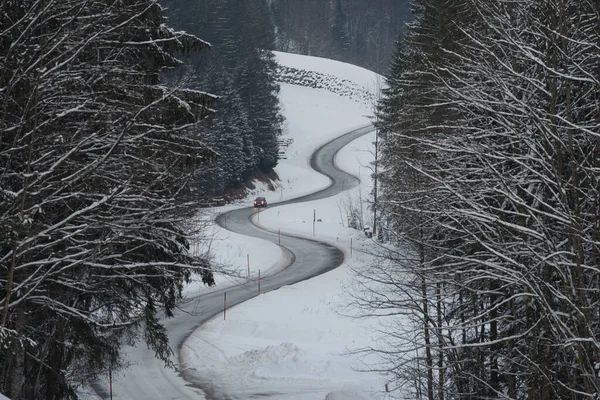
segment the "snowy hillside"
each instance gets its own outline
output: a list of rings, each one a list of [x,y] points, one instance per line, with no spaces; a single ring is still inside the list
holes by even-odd
[[[375,103],[378,86],[383,82],[381,78],[366,69],[342,62],[316,57],[309,57],[295,54],[275,52],[279,66],[278,71],[278,82],[318,89],[323,89],[341,96],[350,98],[369,106]]]
[[[351,282],[350,266],[356,267],[369,261],[368,256],[359,251],[370,243],[360,231],[348,228],[347,212],[352,203],[366,202],[371,188],[368,165],[372,159],[371,146],[373,135],[369,134],[345,147],[335,158],[339,167],[361,178],[362,185],[336,197],[312,202],[267,209],[254,217],[254,221],[267,228],[312,237],[314,214],[318,219],[314,234],[316,239],[328,242],[341,248],[346,253],[346,262],[342,267],[316,278],[261,295],[228,311],[226,321],[221,314],[192,334],[183,347],[180,356],[189,376],[202,381],[209,381],[214,392],[241,399],[262,395],[279,399],[350,400],[381,399],[385,383],[384,378],[376,374],[355,371],[369,367],[365,363],[377,361],[346,355],[351,351],[370,344],[374,339],[372,326],[367,322],[338,316],[349,299],[343,287]],[[256,190],[238,206],[250,206],[253,196],[265,196],[271,204],[324,188],[330,181],[309,168],[309,156],[322,144],[354,128],[368,124],[380,78],[374,73],[351,65],[319,58],[277,53],[283,75],[280,96],[286,119],[287,159],[281,160],[276,170],[281,180],[273,192],[259,182]],[[210,243],[220,263],[229,265],[242,276],[256,277],[259,269],[264,274],[279,268],[282,253],[277,245],[214,228],[217,240]],[[217,277],[219,286],[235,283],[230,277]],[[365,224],[369,224],[370,214],[365,204],[362,209]],[[352,257],[349,249],[352,242],[354,247]]]

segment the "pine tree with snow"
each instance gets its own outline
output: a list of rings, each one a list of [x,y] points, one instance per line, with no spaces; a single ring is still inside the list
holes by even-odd
[[[197,271],[207,285],[213,283],[212,272],[206,258],[189,252],[189,239],[197,228],[187,223],[195,205],[183,202],[180,195],[193,175],[213,154],[194,133],[212,97],[201,91],[161,84],[161,72],[181,65],[178,55],[205,49],[208,44],[194,36],[166,27],[161,6],[152,0],[140,0],[102,4],[67,0],[59,1],[10,1],[2,6],[0,42],[0,99],[3,109],[0,130],[0,390],[13,398],[75,399],[75,386],[122,365],[120,350],[125,343],[142,340],[167,364],[171,351],[158,314],[171,315],[182,295],[182,286]]]

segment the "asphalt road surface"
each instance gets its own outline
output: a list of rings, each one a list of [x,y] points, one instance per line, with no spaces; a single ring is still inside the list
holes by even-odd
[[[185,368],[179,368],[183,373],[167,369],[160,360],[155,359],[154,354],[143,342],[134,347],[128,347],[124,349],[131,366],[125,370],[113,374],[112,398],[132,400],[148,399],[161,400],[198,400],[205,396],[209,399],[219,400],[225,397],[213,392],[210,383],[194,382],[185,379]],[[296,237],[282,233],[281,242],[288,265],[275,274],[261,277],[261,294],[319,275],[340,266],[344,259],[342,251],[336,247],[314,240]],[[172,318],[165,319],[161,322],[167,327],[170,344],[177,356],[174,362],[177,366],[179,352],[186,338],[205,321],[222,312],[223,306],[223,293],[227,291],[227,303],[229,308],[257,295],[258,291],[257,282],[251,281],[242,285],[225,288],[200,295],[186,301]],[[352,131],[329,142],[318,149],[312,155],[310,164],[313,169],[328,176],[331,180],[330,186],[320,191],[297,198],[277,203],[270,203],[269,208],[290,204],[326,198],[356,186],[358,182],[357,178],[336,168],[334,159],[337,153],[341,148],[361,136],[374,130],[371,124]],[[252,223],[251,218],[256,211],[251,207],[228,211],[218,216],[216,222],[224,228],[234,232],[278,243],[278,233],[261,229]],[[97,394],[106,399],[111,399],[111,391],[107,380],[96,382],[92,385]]]

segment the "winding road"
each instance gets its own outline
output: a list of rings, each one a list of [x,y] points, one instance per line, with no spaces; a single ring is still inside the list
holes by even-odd
[[[130,367],[123,371],[113,375],[112,399],[138,400],[143,399],[166,400],[172,399],[197,400],[205,397],[216,400],[220,399],[211,389],[210,384],[186,380],[185,368],[180,368],[183,374],[166,368],[142,342],[138,346],[125,348]],[[344,257],[341,250],[331,245],[314,240],[292,236],[281,233],[281,244],[290,262],[284,269],[274,274],[261,278],[261,292],[263,293],[313,277],[333,269],[342,264]],[[257,292],[257,282],[251,281],[241,285],[221,289],[202,294],[185,302],[172,318],[161,320],[167,329],[171,348],[177,349],[174,364],[178,365],[179,351],[187,337],[203,323],[223,311],[223,294],[226,290],[228,307],[234,306],[255,296]],[[326,198],[356,186],[358,182],[357,178],[338,169],[335,165],[335,156],[340,149],[354,140],[372,131],[374,127],[370,124],[349,132],[323,145],[313,153],[310,162],[311,168],[331,178],[331,184],[323,190],[290,200],[269,204],[270,208],[289,204]],[[278,234],[261,228],[252,223],[253,207],[233,210],[219,215],[215,221],[224,228],[234,232],[278,243]],[[92,385],[97,394],[104,399],[111,399],[108,382],[97,382]]]

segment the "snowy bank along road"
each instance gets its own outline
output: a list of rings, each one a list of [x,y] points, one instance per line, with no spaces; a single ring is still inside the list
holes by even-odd
[[[214,392],[209,381],[186,380],[185,366],[178,367],[180,373],[166,368],[143,343],[138,346],[125,349],[131,367],[113,376],[112,399],[154,399],[158,400],[177,399],[221,399]],[[343,262],[344,257],[341,250],[331,245],[310,239],[298,237],[281,233],[281,245],[289,259],[288,265],[277,273],[262,277],[260,284],[261,293],[267,292],[311,278],[335,268]],[[173,317],[162,321],[167,328],[170,345],[178,354],[187,337],[204,322],[223,311],[223,298],[226,291],[228,308],[258,295],[258,281],[250,281],[244,284],[220,289],[201,294],[187,301]],[[339,150],[354,140],[372,131],[372,125],[367,125],[339,137],[323,145],[313,153],[310,162],[312,168],[330,178],[332,184],[323,190],[297,198],[277,203],[270,203],[269,208],[301,202],[321,199],[333,196],[358,184],[357,178],[338,169],[335,165],[335,156]],[[215,221],[223,227],[234,232],[278,243],[279,239],[277,232],[270,232],[255,225],[252,220],[257,217],[257,210],[250,207],[234,210],[220,214]],[[108,382],[95,382],[93,387],[97,394],[105,399],[110,399],[110,390]],[[178,358],[173,362],[179,366]]]

